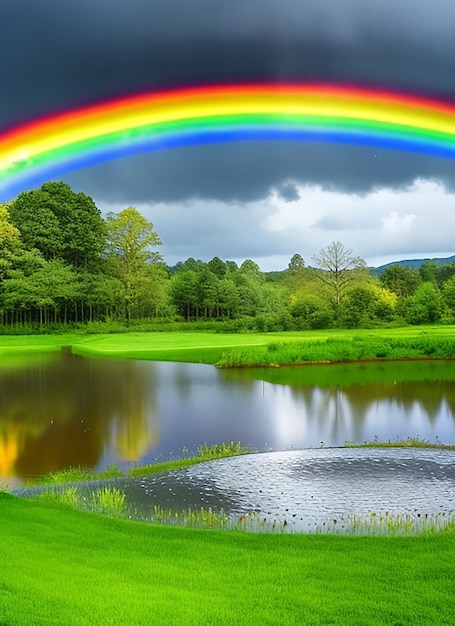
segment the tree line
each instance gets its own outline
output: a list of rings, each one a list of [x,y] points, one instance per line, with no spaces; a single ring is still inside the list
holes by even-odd
[[[308,266],[300,254],[294,254],[285,271],[264,273],[250,258],[241,264],[215,257],[207,262],[190,258],[171,267],[166,265],[156,248],[162,243],[152,224],[133,207],[103,217],[92,199],[83,193],[76,193],[64,182],[49,182],[34,190],[21,193],[11,202],[0,205],[0,323],[4,332],[27,330],[48,330],[54,327],[119,323],[128,326],[153,320],[169,324],[177,322],[198,322],[228,330],[253,330],[266,331],[316,329],[339,327],[355,328],[397,324],[455,323],[455,263],[442,265],[427,261],[417,270],[396,265],[388,267],[379,278],[374,276],[363,260],[339,242],[334,242],[312,258]]]

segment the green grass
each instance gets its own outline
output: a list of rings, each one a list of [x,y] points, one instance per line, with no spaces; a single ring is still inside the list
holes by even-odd
[[[3,535],[0,545],[0,623],[8,626],[38,624],[90,625],[95,624],[379,624],[454,624],[455,536],[451,530],[417,537],[361,537],[247,534],[164,527],[114,519],[64,508],[59,509],[0,493],[0,527]]]
[[[138,466],[128,469],[126,476],[149,476],[157,473],[161,473],[176,469],[182,469],[206,461],[245,454],[252,452],[250,448],[244,446],[239,442],[232,442],[209,445],[206,443],[198,447],[197,455],[190,457],[183,456],[179,459],[157,462],[153,464]],[[104,470],[96,470],[91,468],[73,467],[54,472],[29,480],[28,485],[58,485],[96,480],[116,478],[124,475],[116,465],[110,465]]]
[[[349,442],[345,442],[343,447],[354,448],[364,447],[369,448],[423,448],[447,450],[455,450],[455,445],[452,445],[440,443],[430,443],[426,440],[421,439],[417,437],[409,437],[406,439],[401,439],[384,441],[379,441],[377,438],[373,441],[369,441],[359,444]]]
[[[451,359],[455,358],[455,342],[454,338],[427,335],[418,337],[393,337],[359,336],[343,338],[333,338],[321,340],[279,343],[271,343],[267,346],[257,346],[246,349],[238,348],[226,352],[217,364],[220,367],[255,367],[260,366],[265,367],[284,366],[292,364],[353,362],[358,361],[370,361],[379,359],[392,360],[429,358]]]
[[[131,333],[125,334],[29,336],[0,336],[0,359],[36,351],[56,351],[66,345],[71,345],[74,353],[89,356],[100,356],[155,360],[179,361],[214,364],[220,362],[225,365],[261,365],[297,363],[307,361],[339,361],[374,358],[402,358],[431,357],[452,358],[455,335],[455,326],[443,326],[423,327],[419,326],[394,329],[366,330],[337,330],[267,333],[224,334],[220,333],[196,332]]]

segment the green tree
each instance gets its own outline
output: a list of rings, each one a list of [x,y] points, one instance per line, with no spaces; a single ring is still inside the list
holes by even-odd
[[[184,270],[173,275],[171,279],[170,290],[171,301],[176,308],[178,314],[188,320],[193,317],[197,317],[199,308],[198,303],[198,275],[196,271],[192,270]]]
[[[12,268],[14,263],[14,258],[18,253],[21,248],[20,231],[11,223],[7,204],[0,204],[0,285],[1,282]]]
[[[384,287],[395,293],[400,298],[406,298],[413,295],[421,282],[419,272],[412,268],[408,267],[404,267],[397,264],[386,268],[380,277],[380,281]]]
[[[95,270],[98,266],[106,245],[106,228],[100,213],[92,199],[83,193],[76,193],[66,184],[60,181],[46,183],[38,189],[22,193],[10,204],[11,220],[19,228],[24,246],[29,249],[37,248],[47,260],[58,258],[74,267]]]
[[[407,299],[405,311],[406,319],[410,324],[420,324],[435,323],[439,322],[444,310],[444,302],[440,292],[436,285],[431,282],[424,282],[419,286],[414,295]]]
[[[438,279],[438,272],[439,266],[434,260],[426,259],[422,264],[419,269],[419,273],[422,280],[422,282],[430,282],[436,284]]]
[[[288,265],[288,272],[291,274],[296,274],[300,272],[301,270],[305,268],[305,263],[303,258],[300,254],[296,253],[292,257]]]
[[[62,253],[63,248],[59,222],[57,217],[53,212],[48,202],[49,198],[47,193],[42,193],[40,189],[20,193],[15,200],[12,201],[9,208],[12,222],[20,231],[23,244],[29,250],[35,248],[40,251],[45,259],[48,260],[55,258],[59,258]]]
[[[218,257],[214,257],[209,261],[207,265],[211,272],[219,278],[222,279],[225,275],[227,271],[227,267],[225,263]]]
[[[140,282],[148,264],[159,261],[161,257],[156,251],[152,251],[150,247],[160,245],[161,241],[152,224],[133,207],[129,207],[117,214],[111,212],[107,215],[108,251],[111,258],[111,267],[123,284],[124,288],[124,305],[127,324],[131,320],[134,308],[137,304]]]
[[[444,301],[449,313],[450,319],[450,323],[453,323],[455,320],[455,276],[451,276],[444,284],[442,292]]]

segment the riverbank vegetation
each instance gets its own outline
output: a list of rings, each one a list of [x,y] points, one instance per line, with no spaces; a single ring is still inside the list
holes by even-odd
[[[451,324],[455,322],[455,263],[443,264],[425,260],[419,270],[398,265],[388,267],[378,276],[340,242],[334,242],[306,262],[300,253],[293,254],[285,270],[265,273],[249,258],[241,264],[215,256],[208,262],[191,258],[168,267],[157,250],[161,241],[152,224],[133,207],[103,217],[91,198],[61,182],[48,182],[38,189],[21,193],[16,199],[0,206],[0,334],[57,333],[79,331],[95,333],[164,330],[181,330],[191,324],[197,328],[225,332],[269,332],[345,328],[379,328],[392,326],[432,324]]]
[[[142,524],[25,500],[0,492],[0,525],[3,531],[0,546],[0,622],[13,625],[36,623],[77,625],[149,623],[150,619],[161,624],[241,623],[384,624],[410,623],[443,625],[452,623],[455,606],[453,591],[455,535],[450,529],[434,534],[400,537],[362,537],[228,533]]]
[[[253,451],[239,442],[230,442],[210,445],[206,443],[198,447],[196,456],[187,456],[187,451],[183,449],[181,457],[164,461],[158,461],[152,464],[138,466],[130,468],[124,475],[116,465],[110,465],[104,470],[99,471],[88,468],[69,468],[44,475],[32,480],[27,484],[48,485],[60,485],[65,484],[117,478],[124,476],[135,477],[143,477],[176,469],[182,469],[202,462],[246,454]]]

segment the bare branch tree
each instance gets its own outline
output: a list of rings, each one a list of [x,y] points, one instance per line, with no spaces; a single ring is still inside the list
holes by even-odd
[[[337,306],[339,305],[346,288],[358,274],[366,269],[366,264],[365,260],[357,256],[353,256],[353,250],[349,248],[345,248],[341,242],[334,242],[326,248],[321,250],[318,255],[313,256],[312,259],[320,269],[325,271],[318,274],[319,279],[329,286],[334,293],[334,299]]]

